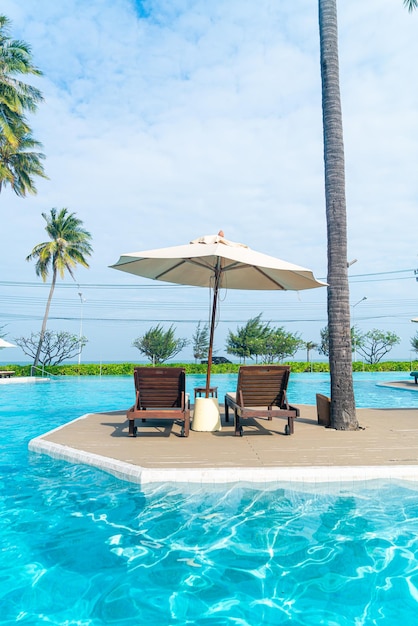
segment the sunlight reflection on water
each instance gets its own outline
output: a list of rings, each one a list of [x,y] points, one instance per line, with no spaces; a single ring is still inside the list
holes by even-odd
[[[133,401],[132,377],[63,379],[40,385],[5,385],[0,388],[2,454],[0,458],[0,535],[2,539],[0,601],[0,624],[76,624],[89,626],[155,624],[241,624],[344,625],[384,623],[390,626],[415,623],[418,606],[418,485],[372,481],[366,489],[364,483],[355,490],[336,486],[272,485],[267,488],[241,485],[193,486],[170,484],[139,487],[89,467],[70,464],[27,452],[28,440],[86,412],[125,408]],[[399,375],[355,374],[357,405],[394,406],[394,401],[407,406],[418,401],[418,393],[376,387],[378,381],[396,379]],[[314,404],[316,392],[329,393],[329,377],[316,374],[292,374],[288,393],[292,402]],[[212,383],[218,385],[220,397],[236,385],[236,376],[214,376]],[[204,377],[188,377],[189,391],[203,384]]]

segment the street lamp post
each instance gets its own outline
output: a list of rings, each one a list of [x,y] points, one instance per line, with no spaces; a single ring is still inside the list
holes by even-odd
[[[355,324],[354,315],[354,311],[355,307],[368,298],[365,296],[362,298],[352,306],[353,311],[352,315],[353,321],[354,343],[354,359],[355,363],[357,359],[357,346]]]
[[[79,340],[79,346],[78,361],[78,365],[80,365],[81,361],[81,340],[82,336],[83,316],[83,304],[84,302],[83,295],[81,292],[77,292],[80,298],[81,307],[80,312],[80,319]]]

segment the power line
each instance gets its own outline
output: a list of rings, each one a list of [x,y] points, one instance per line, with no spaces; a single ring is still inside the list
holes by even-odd
[[[56,288],[73,289],[113,289],[117,290],[132,289],[136,290],[141,289],[161,290],[174,289],[190,289],[194,286],[173,284],[167,283],[160,283],[156,280],[148,284],[134,283],[125,284],[121,283],[67,283],[63,282],[57,283]],[[378,280],[402,280],[415,277],[416,268],[398,270],[391,270],[379,272],[358,274],[349,274],[349,282],[364,282],[358,279],[397,275],[392,278],[381,278]],[[0,281],[0,286],[9,287],[49,287],[49,283],[26,281]],[[409,273],[412,275],[399,278],[399,274]],[[327,278],[320,277],[321,281]],[[375,282],[374,279],[369,282]]]
[[[119,290],[128,289],[177,289],[192,288],[192,286],[184,285],[169,284],[159,283],[156,281],[147,285],[139,283],[131,284],[83,283],[73,283],[57,282],[55,289],[63,288],[64,289],[115,289]],[[36,282],[4,281],[0,281],[0,286],[9,287],[35,287],[50,288],[50,284],[47,282]]]

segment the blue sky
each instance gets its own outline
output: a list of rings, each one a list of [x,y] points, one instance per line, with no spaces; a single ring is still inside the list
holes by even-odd
[[[47,155],[45,165],[50,181],[37,181],[38,195],[20,200],[8,188],[1,193],[2,237],[0,252],[0,324],[6,324],[7,339],[39,331],[49,287],[40,282],[26,256],[46,235],[41,213],[64,206],[75,212],[92,234],[94,251],[89,270],[77,269],[77,285],[69,277],[57,287],[49,327],[79,333],[80,326],[89,340],[82,360],[136,360],[140,354],[130,343],[156,322],[176,325],[179,336],[191,338],[197,321],[209,319],[209,296],[204,289],[159,285],[108,269],[125,252],[176,245],[222,229],[230,240],[244,242],[252,248],[312,269],[318,278],[326,279],[326,231],[324,197],[317,0],[290,2],[231,0],[176,0],[137,2],[130,0],[62,0],[57,4],[46,0],[3,0],[1,11],[12,20],[12,35],[31,44],[35,62],[45,74],[35,81],[46,99],[30,122]],[[418,195],[418,93],[417,89],[418,13],[407,14],[400,0],[354,0],[339,4],[340,57],[346,162],[349,259],[359,259],[350,269],[351,299],[354,314],[354,321],[363,332],[375,328],[396,332],[403,340],[390,356],[410,359],[410,338],[418,330],[409,320],[418,315],[418,287],[413,270],[418,267],[418,249],[415,220]],[[311,341],[319,341],[319,330],[326,325],[326,289],[295,293],[259,293],[231,292],[223,295],[215,347],[220,355],[227,332],[256,314]],[[1,353],[2,361],[25,359],[19,349]],[[181,356],[191,358],[190,348]]]

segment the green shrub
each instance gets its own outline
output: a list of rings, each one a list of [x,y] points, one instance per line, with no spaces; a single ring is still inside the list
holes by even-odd
[[[122,363],[73,364],[44,367],[44,372],[57,376],[132,376],[134,368],[138,364],[126,362]],[[418,361],[408,362],[387,361],[374,364],[364,364],[360,362],[353,363],[353,371],[380,372],[408,372],[412,370],[418,370]],[[317,362],[289,361],[284,364],[290,366],[293,373],[314,372],[329,372],[329,362]],[[198,363],[174,363],[164,365],[164,367],[185,367],[187,374],[206,374],[207,365]],[[212,365],[211,374],[223,374],[238,373],[240,364],[226,364]],[[1,369],[9,369],[15,371],[16,376],[31,376],[31,365],[16,365],[12,364],[1,366]],[[141,364],[141,366],[152,367],[152,364],[146,365]],[[41,375],[38,368],[38,375]]]

